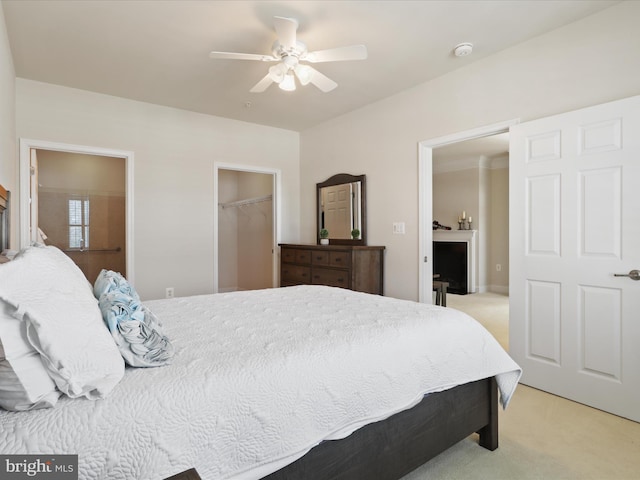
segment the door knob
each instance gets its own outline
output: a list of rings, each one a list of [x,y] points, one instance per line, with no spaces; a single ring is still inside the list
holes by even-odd
[[[640,270],[635,270],[635,269],[628,272],[630,273],[624,274],[614,274],[615,277],[628,277],[633,280],[640,280]]]

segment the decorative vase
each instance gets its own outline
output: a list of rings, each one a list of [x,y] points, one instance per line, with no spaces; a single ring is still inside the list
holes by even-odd
[[[323,245],[328,245],[329,243],[329,239],[327,238],[321,238],[320,240],[320,244]]]

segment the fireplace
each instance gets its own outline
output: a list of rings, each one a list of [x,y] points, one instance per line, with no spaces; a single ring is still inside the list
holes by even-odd
[[[437,280],[450,283],[447,292],[458,294],[468,294],[467,263],[467,248],[466,243],[462,242],[438,241],[433,243],[434,272],[440,275]]]
[[[475,293],[475,249],[475,236],[476,230],[461,230],[441,231],[433,231],[433,272],[440,275],[437,280],[450,283],[447,292],[457,294]]]

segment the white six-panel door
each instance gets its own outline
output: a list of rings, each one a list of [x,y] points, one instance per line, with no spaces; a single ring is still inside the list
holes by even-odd
[[[616,275],[640,269],[640,100],[639,96],[517,125],[510,129],[510,353],[523,369],[522,383],[640,422],[640,281]]]
[[[351,238],[351,230],[353,223],[351,201],[352,203],[352,184],[348,183],[335,186],[323,187],[324,197],[324,210],[325,214],[324,221],[324,228],[329,231],[329,238],[343,239],[347,239]]]

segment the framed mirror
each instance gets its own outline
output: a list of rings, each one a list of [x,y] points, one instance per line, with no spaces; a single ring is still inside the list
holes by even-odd
[[[365,175],[356,176],[343,173],[332,176],[323,182],[317,184],[317,242],[320,243],[320,231],[327,230],[330,244],[344,244],[366,245],[366,186]],[[352,233],[359,233],[358,237],[354,237]]]

